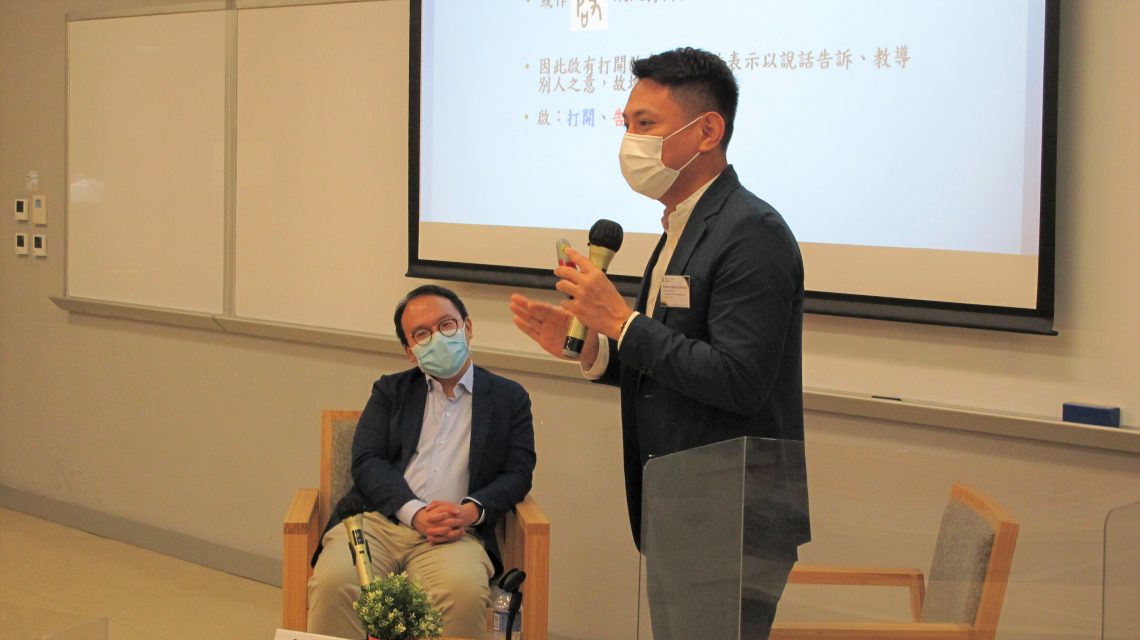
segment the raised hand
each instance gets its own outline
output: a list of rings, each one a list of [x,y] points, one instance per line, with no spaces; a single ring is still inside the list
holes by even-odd
[[[626,321],[633,311],[604,272],[589,261],[588,257],[568,247],[565,254],[578,265],[577,269],[566,267],[557,267],[554,272],[560,279],[555,288],[571,297],[561,303],[562,309],[570,313],[589,329],[613,339],[618,339],[622,323]]]
[[[572,316],[564,309],[539,301],[532,300],[520,294],[513,294],[509,303],[515,325],[533,340],[546,352],[560,359],[566,359],[563,353],[563,347]]]

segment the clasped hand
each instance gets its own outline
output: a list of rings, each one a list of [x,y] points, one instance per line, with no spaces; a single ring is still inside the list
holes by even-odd
[[[412,519],[412,526],[422,534],[433,544],[440,544],[452,542],[462,537],[469,526],[473,525],[478,518],[478,511],[474,504],[470,503],[460,505],[451,502],[435,500],[415,513]]]

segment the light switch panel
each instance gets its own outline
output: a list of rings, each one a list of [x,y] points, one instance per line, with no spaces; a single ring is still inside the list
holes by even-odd
[[[27,221],[29,218],[29,203],[27,198],[16,198],[14,201],[14,210],[13,208],[14,216],[16,221]]]
[[[33,224],[40,226],[47,226],[47,213],[46,196],[42,195],[33,195],[31,201],[31,214]]]
[[[47,257],[46,236],[41,234],[36,234],[32,236],[32,252],[35,257]]]
[[[26,256],[29,255],[29,239],[27,233],[17,233],[15,236],[15,251],[16,255]]]

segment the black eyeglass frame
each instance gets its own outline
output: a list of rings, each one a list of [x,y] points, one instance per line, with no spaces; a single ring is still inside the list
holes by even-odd
[[[461,320],[453,317],[449,317],[442,320],[433,328],[420,328],[415,331],[409,336],[414,344],[423,346],[429,343],[434,332],[437,332],[447,337],[452,337],[457,333],[460,327],[465,323]]]

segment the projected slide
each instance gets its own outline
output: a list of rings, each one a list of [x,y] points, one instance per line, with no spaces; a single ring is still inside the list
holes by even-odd
[[[632,192],[622,178],[616,157],[624,130],[621,113],[633,81],[629,66],[636,58],[683,45],[714,51],[732,67],[740,85],[740,106],[728,155],[746,187],[781,211],[804,248],[810,290],[1028,308],[1036,304],[1041,208],[1042,108],[1045,13],[1044,1],[993,0],[798,0],[791,2],[704,0],[514,0],[489,3],[458,0],[422,3],[419,139],[419,249],[421,259],[503,265],[505,246],[512,266],[550,268],[553,242],[562,232],[584,231],[600,217],[617,220],[635,239],[613,269],[637,276],[660,228],[661,205]],[[954,281],[944,287],[894,282],[913,279],[912,257]],[[462,240],[486,231],[501,239],[491,251]],[[852,259],[869,275],[865,283],[851,280]]]

